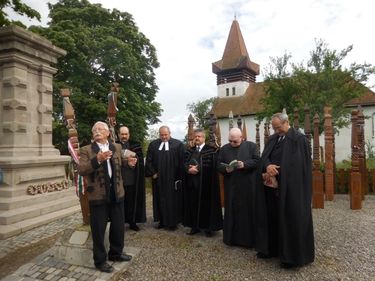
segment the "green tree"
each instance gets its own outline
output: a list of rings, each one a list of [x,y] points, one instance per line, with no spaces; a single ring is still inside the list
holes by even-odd
[[[213,97],[208,99],[196,102],[189,103],[186,108],[194,115],[197,127],[203,128],[207,130],[208,129],[207,120],[208,116],[213,104],[217,97]]]
[[[71,88],[73,93],[71,100],[75,110],[80,142],[85,145],[91,141],[91,127],[97,120],[106,120],[107,110],[107,95],[110,90],[110,82],[117,82],[121,85],[118,100],[117,124],[123,124],[129,127],[133,139],[137,140],[142,142],[149,124],[157,123],[161,112],[160,104],[154,101],[158,89],[155,80],[154,68],[159,67],[155,48],[145,36],[138,29],[132,17],[129,13],[105,9],[99,4],[92,4],[85,0],[61,0],[55,4],[49,4],[51,22],[47,28],[37,27],[31,27],[31,30],[39,33],[50,40],[57,46],[67,51],[67,55],[59,59],[57,66],[58,70],[54,82],[54,144],[64,152],[66,148],[67,132],[62,120],[62,100],[59,94],[59,89],[66,87]]]
[[[266,94],[262,101],[264,109],[262,113],[258,115],[259,120],[265,117],[270,117],[273,113],[278,112],[285,108],[288,113],[292,113],[294,108],[298,108],[301,120],[305,117],[303,110],[306,104],[309,106],[311,114],[319,113],[321,122],[323,122],[323,110],[324,106],[330,106],[333,108],[332,115],[336,129],[347,125],[349,121],[348,117],[349,109],[344,106],[348,101],[354,98],[359,97],[369,91],[364,85],[375,72],[375,68],[370,64],[362,64],[352,63],[349,67],[345,68],[342,63],[352,49],[352,45],[339,52],[335,50],[330,50],[327,44],[322,40],[316,40],[316,49],[310,53],[311,56],[306,65],[303,63],[295,64],[290,62],[291,55],[285,53],[283,57],[275,58],[271,58],[271,63],[266,72],[264,83]]]
[[[15,24],[20,26],[25,27],[20,21],[15,21],[11,20],[8,18],[8,14],[5,12],[5,8],[9,8],[15,12],[23,16],[27,15],[26,16],[32,19],[36,18],[39,22],[41,18],[39,12],[38,12],[27,5],[22,2],[24,1],[18,0],[0,0],[0,27],[2,26],[6,26],[11,24]]]

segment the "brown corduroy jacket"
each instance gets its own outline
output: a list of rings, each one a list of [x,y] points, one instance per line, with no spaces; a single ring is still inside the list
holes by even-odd
[[[78,171],[81,176],[86,176],[87,180],[87,191],[89,203],[90,205],[94,205],[108,203],[111,201],[119,202],[124,200],[125,192],[123,186],[123,181],[121,173],[121,166],[126,164],[127,159],[122,155],[121,145],[109,141],[109,148],[112,152],[111,162],[112,172],[112,179],[109,178],[107,170],[107,160],[99,164],[95,155],[100,151],[100,149],[96,142],[81,148],[80,153],[80,158],[78,167]],[[110,191],[110,181],[113,180],[114,198],[111,198]]]

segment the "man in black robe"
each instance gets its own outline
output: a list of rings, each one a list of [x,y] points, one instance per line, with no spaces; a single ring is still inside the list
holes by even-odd
[[[137,158],[136,167],[131,167],[125,164],[122,168],[122,173],[125,192],[124,208],[125,216],[125,222],[129,224],[130,229],[137,231],[141,230],[136,223],[144,223],[146,220],[145,189],[144,166],[144,159],[141,145],[137,142],[130,140],[130,134],[129,129],[125,126],[121,126],[119,129],[119,138],[123,150],[129,150],[136,153]]]
[[[169,128],[166,126],[159,127],[159,138],[151,142],[148,148],[146,159],[146,176],[152,177],[153,207],[154,221],[159,223],[158,228],[167,228],[170,230],[175,230],[178,224],[182,222],[182,184],[184,157],[185,150],[182,142],[171,137]]]
[[[290,128],[287,113],[277,113],[272,116],[272,126],[275,132],[268,140],[261,157],[256,194],[256,219],[257,229],[256,242],[257,258],[279,257],[281,261],[281,267],[288,268],[305,265],[314,261],[314,243],[313,226],[311,210],[311,189],[312,173],[310,149],[306,137],[296,129]]]
[[[217,153],[217,149],[205,144],[205,133],[203,129],[196,129],[194,132],[194,138],[195,146],[186,152],[185,163],[184,200],[184,226],[192,228],[187,234],[192,235],[204,230],[206,237],[212,236],[212,232],[222,229],[222,212],[220,200],[220,192],[218,180],[218,175],[216,169]]]
[[[220,149],[218,163],[218,171],[224,175],[224,205],[225,209],[224,216],[223,239],[224,243],[228,245],[234,245],[246,247],[254,247],[255,233],[254,223],[255,177],[257,164],[259,160],[259,153],[255,143],[243,140],[240,128],[232,128],[229,133],[229,143],[225,145]]]

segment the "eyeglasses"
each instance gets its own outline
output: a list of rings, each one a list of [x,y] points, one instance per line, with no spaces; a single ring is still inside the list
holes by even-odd
[[[233,144],[240,143],[240,141],[234,140],[228,140],[229,143],[235,143]]]

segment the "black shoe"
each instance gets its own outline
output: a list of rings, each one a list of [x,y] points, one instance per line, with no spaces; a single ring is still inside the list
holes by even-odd
[[[280,265],[281,268],[287,269],[291,269],[296,267],[296,265],[289,263],[281,262]]]
[[[129,228],[135,231],[139,231],[140,229],[135,223],[134,224],[130,224],[130,227]]]
[[[175,231],[177,228],[177,226],[170,226],[169,225],[168,230],[173,231]]]
[[[193,235],[200,232],[200,230],[196,228],[191,228],[190,232],[187,233],[187,235]]]
[[[156,226],[154,227],[157,229],[161,229],[165,227],[163,224],[160,223]]]
[[[107,258],[111,261],[124,262],[130,261],[132,258],[132,256],[130,255],[124,254],[124,253],[119,256],[115,256]]]
[[[271,258],[271,256],[260,252],[259,251],[256,255],[257,258],[262,259],[267,259]]]
[[[114,268],[106,262],[103,263],[99,265],[96,265],[96,267],[99,271],[109,273],[113,272]]]
[[[208,237],[212,237],[213,235],[212,231],[205,231],[205,236]]]

